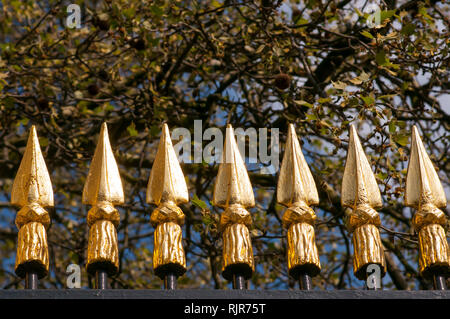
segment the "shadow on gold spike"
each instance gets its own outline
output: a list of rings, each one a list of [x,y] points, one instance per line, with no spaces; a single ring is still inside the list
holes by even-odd
[[[296,134],[294,125],[290,124],[286,143],[285,152],[282,162],[277,187],[277,201],[281,204],[288,207],[282,218],[284,227],[288,230],[287,235],[288,248],[287,253],[288,267],[290,275],[297,279],[302,273],[306,273],[311,276],[317,275],[320,271],[320,262],[315,239],[314,223],[316,219],[316,215],[310,205],[316,205],[320,202],[314,180],[307,163],[304,157]]]
[[[421,140],[416,126],[413,126],[412,132],[411,151],[408,167],[406,181],[405,204],[418,209],[412,221],[414,227],[418,233],[419,245],[419,264],[420,272],[424,277],[429,277],[434,273],[445,275],[450,274],[450,253],[445,231],[443,226],[448,222],[444,212],[438,208],[445,208],[447,204],[445,193],[441,183]]]
[[[177,204],[189,202],[188,191],[185,179],[174,150],[170,137],[168,126],[164,124],[156,156],[154,161],[149,180],[147,190],[147,202],[158,205],[151,215],[151,222],[156,228],[154,238],[153,266],[156,275],[163,279],[167,274],[171,273],[179,276],[185,273],[186,269],[186,262],[184,250],[182,246],[182,234],[181,225],[183,225],[185,216]]]
[[[119,265],[118,252],[117,235],[116,228],[119,224],[120,220],[120,216],[114,204],[124,204],[124,197],[122,185],[117,164],[114,157],[109,140],[106,122],[103,123],[95,152],[90,167],[88,176],[84,186],[82,199],[84,204],[92,205],[92,208],[88,211],[87,221],[90,228],[89,235],[87,265],[87,271],[92,274],[101,269],[112,275],[116,273]]]
[[[49,174],[43,158],[38,139],[35,126],[32,126],[22,161],[13,184],[11,199],[11,204],[21,207],[16,217],[16,225],[19,229],[15,271],[18,276],[25,277],[27,272],[31,271],[38,273],[38,278],[42,278],[47,275],[49,267],[47,237],[46,231],[50,224],[50,216],[43,207],[54,206],[53,192]]]
[[[381,195],[371,168],[363,150],[355,128],[351,124],[350,131],[349,144],[342,185],[342,191],[341,202],[342,206],[351,208],[348,218],[347,227],[353,234],[354,257],[353,259],[354,273],[361,280],[366,278],[366,269],[369,264],[377,264],[381,266],[381,270],[383,277],[386,271],[384,252],[381,241],[378,228],[381,224],[380,218],[378,213],[375,209],[382,207]]]
[[[223,264],[222,273],[224,278],[228,280],[232,280],[233,275],[238,273],[246,279],[250,278],[254,270],[254,263],[252,247],[248,227],[252,222],[250,214],[245,208],[254,206],[255,204],[253,191],[244,162],[237,146],[233,128],[228,124],[226,130],[226,134],[221,162],[214,187],[213,204],[217,206],[225,208],[220,220],[220,227],[223,237]]]

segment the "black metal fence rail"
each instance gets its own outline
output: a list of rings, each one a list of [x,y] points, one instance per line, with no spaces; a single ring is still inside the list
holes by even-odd
[[[265,299],[269,300],[276,299],[278,300],[283,299],[287,300],[304,299],[318,300],[321,299],[450,299],[450,291],[427,291],[423,290],[411,291],[355,290],[312,291],[298,290],[222,290],[200,289],[166,290],[148,290],[108,289],[104,290],[92,289],[38,289],[34,290],[0,290],[0,299],[166,299],[197,299],[201,300],[208,299],[250,300]]]

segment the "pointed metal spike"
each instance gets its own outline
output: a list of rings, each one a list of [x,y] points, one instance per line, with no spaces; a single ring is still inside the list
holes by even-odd
[[[124,197],[122,185],[117,164],[114,157],[109,140],[107,127],[106,123],[103,123],[101,130],[99,139],[90,167],[88,176],[84,186],[82,199],[84,204],[94,205],[100,202],[108,202],[112,204],[120,204],[124,203]]]
[[[319,199],[316,186],[308,165],[302,152],[293,124],[289,124],[289,129],[284,156],[282,162],[277,187],[277,201],[287,207],[293,203],[303,201],[308,205],[316,205],[319,203]]]
[[[443,187],[431,161],[425,149],[416,126],[413,126],[412,131],[411,152],[408,167],[406,180],[405,203],[406,205],[418,208],[419,205],[428,204],[432,204],[438,207],[446,207],[447,201]]]
[[[12,204],[22,207],[29,204],[36,203],[43,207],[54,205],[53,192],[50,178],[40,147],[35,126],[32,125],[25,151],[13,184],[11,199]]]
[[[151,172],[147,188],[147,202],[158,205],[162,202],[166,202],[171,201],[177,204],[186,202],[189,200],[187,187],[185,179],[173,147],[168,127],[166,123],[164,123],[162,133],[157,152]]]
[[[213,203],[220,207],[227,207],[233,204],[239,204],[245,207],[251,207],[255,205],[253,190],[250,181],[244,162],[237,146],[233,128],[229,123],[226,129],[226,136],[224,144],[224,149],[222,154],[222,158],[214,188]]]
[[[382,207],[381,195],[374,175],[362,147],[355,128],[352,124],[350,130],[349,144],[347,157],[342,184],[342,195],[341,199],[342,205],[347,207],[356,208],[357,205],[366,204],[373,208],[378,208]]]

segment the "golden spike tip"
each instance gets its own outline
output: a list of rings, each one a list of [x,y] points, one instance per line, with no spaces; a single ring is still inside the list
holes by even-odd
[[[94,205],[100,202],[108,202],[112,204],[124,204],[124,197],[122,185],[117,164],[112,151],[108,135],[107,124],[103,123],[101,130],[99,139],[90,167],[88,176],[84,186],[82,199],[84,204]]]
[[[447,203],[445,193],[431,161],[428,156],[420,137],[416,126],[413,126],[412,131],[411,151],[406,180],[405,203],[407,206],[411,206],[418,209],[411,222],[418,233],[419,249],[419,267],[421,275],[425,277],[429,277],[434,274],[441,274],[445,276],[450,274],[450,251],[446,236],[446,232],[444,228],[447,223],[447,218],[444,212],[438,208],[446,207]]]
[[[168,126],[164,123],[160,140],[148,183],[147,192],[147,202],[159,205],[152,213],[150,220],[156,229],[154,235],[153,267],[156,275],[163,279],[169,271],[177,276],[181,276],[186,270],[186,260],[184,250],[182,244],[182,230],[180,226],[184,223],[184,215],[181,209],[177,204],[188,202],[188,191],[185,179],[171,142]]]
[[[386,272],[386,265],[384,256],[384,252],[378,228],[381,224],[379,215],[374,208],[379,208],[382,206],[381,195],[371,168],[360,143],[355,127],[351,124],[350,129],[348,150],[342,185],[342,193],[341,200],[342,206],[351,208],[352,210],[348,215],[347,226],[349,230],[353,234],[352,238],[354,250],[353,265],[355,276],[362,280],[367,277],[366,269],[369,264],[377,264],[381,266],[382,277]]]
[[[17,251],[15,265],[15,271],[18,276],[25,277],[27,273],[31,271],[38,274],[38,278],[42,278],[47,275],[49,267],[47,239],[46,229],[50,226],[50,217],[48,213],[43,207],[54,205],[53,192],[49,174],[40,148],[35,126],[33,125],[30,132],[25,152],[15,179],[13,185],[11,199],[11,203],[21,207],[17,214],[15,222],[19,230],[18,234]]]
[[[342,194],[341,201],[343,206],[354,208],[358,205],[362,204],[366,204],[373,208],[378,208],[382,207],[381,195],[374,175],[362,147],[356,131],[355,127],[351,124],[347,158],[344,173],[342,185]]]
[[[277,187],[277,201],[282,204],[288,207],[283,216],[283,225],[287,230],[287,259],[289,274],[295,278],[299,278],[300,274],[306,273],[311,276],[317,275],[321,269],[319,256],[315,240],[314,224],[316,217],[314,210],[308,205],[318,205],[319,199],[315,183],[313,177],[305,160],[296,134],[294,124],[289,124],[288,133],[284,155],[279,176]]]
[[[35,126],[32,125],[25,151],[13,184],[11,198],[11,204],[22,207],[34,203],[36,203],[43,207],[54,206],[53,192],[50,178],[41,150],[38,139]]]
[[[226,134],[222,156],[222,161],[220,165],[214,188],[213,200],[213,204],[222,207],[227,207],[233,204],[239,204],[245,207],[253,207],[255,204],[253,191],[245,165],[237,146],[233,128],[229,123],[226,129]]]
[[[186,202],[189,200],[187,187],[185,179],[173,147],[169,131],[167,124],[164,123],[163,129],[158,148],[149,179],[147,190],[147,202],[158,205],[162,202],[166,202],[171,201],[177,204]]]
[[[253,191],[244,162],[238,149],[234,135],[233,128],[228,124],[226,130],[226,134],[222,156],[222,160],[214,187],[213,205],[225,208],[220,220],[220,228],[223,238],[223,253],[222,274],[225,279],[231,280],[233,273],[237,272],[243,275],[245,279],[249,279],[255,269],[252,246],[249,232],[247,226],[251,225],[252,220],[250,214],[245,208],[254,206],[255,204]]]
[[[446,207],[447,202],[444,190],[442,185],[431,161],[426,151],[419,135],[417,127],[413,125],[412,132],[412,141],[410,158],[408,166],[406,181],[405,201],[405,205],[417,208],[425,203],[434,205],[437,207]]]
[[[285,152],[281,166],[277,187],[277,201],[287,207],[293,203],[302,201],[309,205],[317,205],[319,202],[319,198],[314,180],[303,154],[296,134],[294,125],[290,123]]]

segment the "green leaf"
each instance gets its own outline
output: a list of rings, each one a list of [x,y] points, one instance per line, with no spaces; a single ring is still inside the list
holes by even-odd
[[[376,53],[376,61],[379,65],[383,65],[382,66],[387,64],[386,53],[385,54],[384,50],[381,50]]]
[[[331,97],[327,97],[329,98],[320,98],[318,99],[318,103],[323,104],[323,103],[327,103],[332,101]]]
[[[160,17],[164,14],[164,10],[160,7],[156,5],[154,5],[150,7],[151,12],[158,17]]]
[[[194,205],[202,209],[207,209],[207,205],[203,200],[199,199],[197,195],[195,194],[193,199],[191,200]]]
[[[137,136],[138,134],[137,130],[135,129],[135,125],[133,121],[127,128],[127,130],[131,137],[132,136]]]
[[[389,19],[394,15],[396,10],[385,10],[380,12],[380,22],[382,22],[387,19]]]
[[[343,90],[346,88],[347,84],[341,81],[339,81],[335,82],[331,81],[334,88],[338,89]]]
[[[400,134],[394,137],[394,141],[402,146],[406,146],[408,144],[409,140],[409,135],[407,134]]]
[[[294,100],[294,103],[301,106],[307,106],[309,108],[313,108],[314,106],[310,103],[307,102],[303,100]]]
[[[404,25],[401,30],[401,34],[408,36],[414,33],[416,26],[414,24],[410,23],[409,23],[405,25]]]
[[[369,106],[370,105],[372,105],[375,101],[375,99],[373,97],[369,96],[361,96],[361,97],[365,104]]]
[[[392,134],[394,134],[396,130],[396,122],[395,120],[391,120],[389,123],[389,132]]]
[[[370,32],[366,31],[361,31],[363,32],[359,32],[364,36],[368,38],[373,39],[374,39],[374,37]]]

